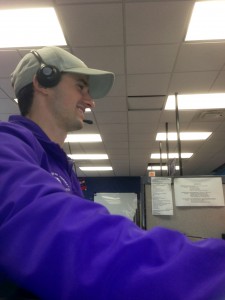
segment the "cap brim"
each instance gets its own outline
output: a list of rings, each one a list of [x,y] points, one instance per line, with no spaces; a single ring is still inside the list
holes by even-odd
[[[89,77],[89,90],[91,97],[95,99],[102,98],[107,95],[113,85],[114,79],[114,74],[110,72],[100,70],[96,69],[86,68],[76,68],[72,69],[67,69],[66,72],[71,73],[86,75]]]

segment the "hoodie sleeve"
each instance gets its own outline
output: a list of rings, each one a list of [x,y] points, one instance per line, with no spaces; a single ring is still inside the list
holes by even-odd
[[[6,130],[1,129],[0,134],[1,145],[0,152],[0,277],[9,279],[19,286],[31,292],[43,300],[72,300],[76,299],[109,300],[144,300],[155,299],[220,300],[225,299],[225,244],[223,240],[211,239],[195,243],[191,242],[183,235],[175,231],[157,227],[150,231],[143,231],[127,218],[115,215],[110,215],[103,206],[65,192],[61,185],[46,171],[40,167],[41,156],[38,151],[38,145],[33,136],[28,136],[11,128]]]

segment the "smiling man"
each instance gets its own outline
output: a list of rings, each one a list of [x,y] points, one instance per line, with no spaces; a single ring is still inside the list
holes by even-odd
[[[62,146],[66,137],[68,132],[70,132],[81,129],[83,125],[85,109],[94,107],[94,102],[89,94],[88,81],[88,77],[86,76],[67,73],[62,73],[60,81],[55,87],[50,88],[46,88],[40,85],[36,77],[33,81],[34,94],[32,107],[26,116],[28,119],[32,120],[41,127],[51,140]],[[19,104],[20,100],[18,100]]]
[[[113,83],[114,77],[113,73],[89,68],[79,59],[63,49],[55,47],[47,47],[36,51],[34,50],[25,56],[12,75],[12,81],[18,101],[19,106],[22,115],[33,121],[41,127],[50,139],[61,145],[62,145],[68,132],[81,129],[83,126],[84,115],[85,109],[94,107],[94,103],[93,98],[103,97],[108,93]],[[26,95],[32,90],[29,96]]]
[[[110,72],[88,68],[81,60],[65,50],[55,47],[47,47],[29,53],[21,60],[12,75],[12,83],[17,97],[21,115],[9,117],[9,122],[0,122],[0,299],[31,299],[35,298],[47,300],[147,300],[151,299],[163,300],[167,299],[180,300],[225,300],[225,241],[214,239],[193,243],[179,232],[162,228],[155,228],[150,231],[143,231],[127,218],[111,214],[101,205],[84,199],[78,180],[72,168],[72,164],[61,147],[68,132],[81,129],[83,125],[85,109],[94,106],[94,99],[103,97],[109,92],[114,80],[114,75]]]

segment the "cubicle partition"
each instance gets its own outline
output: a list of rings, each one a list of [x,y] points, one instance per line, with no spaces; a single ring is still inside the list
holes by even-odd
[[[225,231],[225,208],[224,204],[225,186],[224,179],[216,176],[210,177],[203,176],[205,177],[186,177],[166,178],[162,177],[154,178],[149,178],[148,182],[145,186],[146,221],[147,229],[150,229],[156,226],[160,226],[181,231],[182,232],[193,240],[208,238],[220,238],[224,237]]]

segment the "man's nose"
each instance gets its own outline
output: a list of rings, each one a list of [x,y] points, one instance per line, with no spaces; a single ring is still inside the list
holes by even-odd
[[[95,107],[95,103],[91,96],[90,95],[88,91],[84,96],[83,99],[84,104],[85,102],[85,107],[88,108],[93,108]]]

